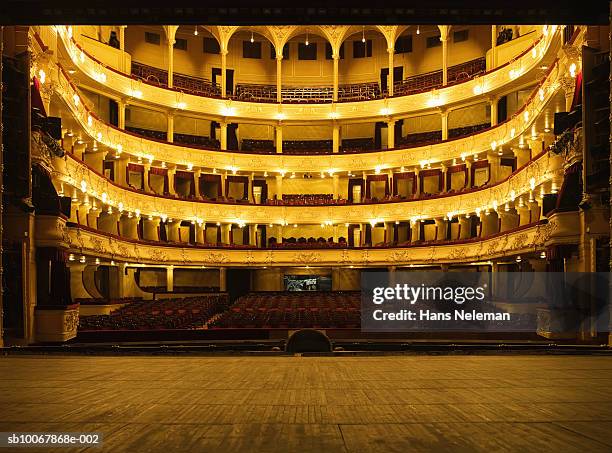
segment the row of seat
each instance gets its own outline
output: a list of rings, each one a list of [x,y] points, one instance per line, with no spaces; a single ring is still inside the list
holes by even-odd
[[[409,77],[394,83],[394,96],[403,96],[439,88],[443,86],[443,74],[441,69],[424,74]],[[486,72],[486,60],[484,57],[449,67],[447,73],[447,83],[450,84],[462,82],[473,78]]]
[[[345,237],[340,237],[336,243],[331,236],[326,240],[322,236],[317,239],[310,237],[307,239],[304,237],[294,238],[296,237],[282,238],[280,244],[275,237],[270,237],[268,240],[268,247],[271,248],[340,248],[346,248],[348,245]]]
[[[282,101],[286,103],[316,103],[333,102],[333,86],[309,87],[295,87],[287,86],[281,88]],[[427,73],[409,77],[394,84],[394,96],[405,95],[441,87],[443,83],[442,70]],[[209,97],[221,97],[221,86],[205,78],[176,73],[173,76],[173,88],[194,94]],[[380,99],[386,94],[381,90],[378,82],[366,82],[362,83],[338,85],[338,100],[348,102],[362,101]],[[257,102],[277,102],[277,86],[264,84],[238,84],[232,97],[239,100]],[[447,74],[449,84],[468,80],[486,71],[486,61],[484,57],[449,67]],[[133,61],[131,71],[133,77],[162,86],[168,86],[168,71]],[[512,29],[507,29],[502,31],[498,37],[499,44],[512,39]]]
[[[251,293],[238,299],[228,310],[220,315],[210,324],[210,328],[285,328],[289,329],[308,328],[360,328],[360,292],[301,292],[297,293],[285,292],[273,292],[271,293]]]
[[[128,297],[124,298],[75,298],[72,302],[84,305],[104,305],[123,304],[127,304],[141,301],[143,299],[140,297]]]
[[[282,101],[286,103],[301,103],[312,102],[317,103],[332,102],[333,98],[333,86],[322,86],[320,87],[281,87],[281,93]],[[366,82],[364,83],[338,85],[338,100],[348,102],[371,100],[381,98],[382,94],[378,82]],[[235,92],[235,98],[243,101],[262,102],[277,102],[277,85],[255,84],[237,84]]]
[[[283,154],[327,154],[332,152],[333,144],[332,140],[283,140]],[[442,137],[442,131],[432,131],[408,134],[405,136],[396,138],[396,146],[407,146],[440,141]],[[220,149],[220,141],[211,137],[174,133],[174,143],[184,144],[212,149]],[[241,139],[241,151],[266,154],[272,154],[276,152],[274,142],[270,140],[258,139]],[[371,151],[375,149],[374,138],[359,138],[357,139],[343,139],[340,148],[340,152],[349,153]],[[473,134],[491,126],[488,122],[474,125],[449,129],[448,134],[449,138],[455,138]],[[135,134],[161,141],[167,141],[167,133],[163,131],[152,130],[130,126],[126,126],[126,130]]]
[[[203,327],[210,318],[216,314],[226,310],[229,304],[227,294],[214,294],[202,296],[156,300],[146,300],[131,303],[106,315],[80,316],[79,321],[79,329],[83,331],[96,330],[148,330],[171,329],[191,329]]]
[[[173,88],[197,95],[209,97],[221,97],[221,88],[219,84],[213,82],[208,79],[177,73],[173,73]],[[166,70],[157,68],[133,61],[131,67],[131,72],[132,76],[145,81],[149,83],[153,83],[162,86],[168,86],[168,74]]]

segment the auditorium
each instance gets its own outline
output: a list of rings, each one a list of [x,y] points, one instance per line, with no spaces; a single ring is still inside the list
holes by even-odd
[[[1,430],[12,433],[84,433],[100,437],[102,451],[609,451],[612,447],[610,256],[610,5],[577,16],[545,19],[529,8],[525,17],[497,14],[470,17],[466,2],[455,16],[401,8],[384,20],[376,10],[335,10],[323,20],[315,8],[300,19],[283,17],[284,8],[250,16],[245,8],[221,8],[201,17],[128,17],[128,8],[96,20],[44,11],[39,25],[25,25],[20,12],[1,28],[2,167],[0,376]],[[438,301],[386,297],[400,287],[426,290],[450,296]]]

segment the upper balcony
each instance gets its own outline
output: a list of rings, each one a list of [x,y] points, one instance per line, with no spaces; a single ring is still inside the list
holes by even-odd
[[[195,62],[187,59],[181,67],[192,68],[189,75],[171,71],[170,62],[180,62],[178,51],[170,44],[167,56],[160,58],[147,58],[146,66],[132,62],[129,54],[81,36],[77,37],[71,27],[56,26],[60,59],[70,71],[81,72],[86,78],[80,80],[80,85],[133,105],[143,105],[201,115],[221,121],[245,120],[267,122],[271,124],[311,121],[354,121],[374,118],[383,120],[400,115],[437,111],[471,103],[484,95],[494,97],[539,79],[543,67],[551,64],[562,44],[561,27],[537,27],[531,32],[511,41],[488,49],[484,46],[476,53],[463,53],[470,58],[460,62],[452,57],[454,48],[460,48],[461,44],[447,45],[451,41],[449,29],[440,28],[426,31],[433,36],[422,37],[423,45],[446,36],[440,45],[426,51],[440,59],[441,65],[428,63],[434,71],[411,67],[406,55],[397,53],[398,42],[405,44],[406,27],[379,27],[374,30],[346,28],[331,42],[332,56],[328,68],[309,76],[318,82],[309,86],[306,79],[295,76],[293,80],[302,82],[293,88],[282,82],[282,75],[298,62],[283,59],[282,52],[276,55],[274,77],[268,77],[267,66],[255,67],[252,74],[264,74],[260,82],[256,76],[248,77],[239,71],[250,60],[234,55],[242,42],[250,43],[243,35],[249,31],[233,29],[220,42],[221,75],[208,81],[201,77],[201,71],[193,69]],[[372,42],[374,57],[341,60],[341,46],[362,41]],[[296,49],[303,48],[305,30],[299,27],[286,27],[292,30],[278,42],[274,41],[272,47],[288,44]],[[230,65],[235,70],[236,86],[229,91],[227,77]],[[352,69],[357,64],[370,70],[359,80],[350,77],[360,72]],[[267,27],[254,27],[254,35],[273,36]],[[324,43],[311,29],[312,48],[318,40],[322,58]],[[403,77],[403,69],[418,72],[415,76]],[[174,41],[182,30],[167,31]],[[317,33],[326,37],[331,32],[323,26]],[[216,60],[204,66],[216,73]],[[302,61],[306,66],[299,71],[309,74],[308,64],[313,61]],[[389,64],[399,70],[387,76]],[[43,34],[50,40],[54,32],[46,29]],[[381,73],[380,78],[371,74],[373,70]],[[322,83],[327,77],[331,80],[330,84]],[[369,65],[360,60],[373,60]],[[401,66],[394,66],[399,58]],[[420,42],[414,34],[415,43]]]

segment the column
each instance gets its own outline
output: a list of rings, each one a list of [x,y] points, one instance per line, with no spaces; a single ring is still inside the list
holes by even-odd
[[[224,244],[230,244],[230,238],[231,224],[221,224],[220,229],[221,227],[221,242]]]
[[[280,103],[282,102],[282,59],[283,61],[282,48],[280,55],[277,50],[276,61],[276,77],[277,97],[277,102]]]
[[[168,193],[175,196],[177,195],[175,187],[175,180],[176,166],[171,166],[173,167],[168,168],[167,172],[168,184]]]
[[[173,292],[173,287],[174,267],[175,266],[171,265],[166,268],[167,272],[166,279],[167,287],[167,291],[169,292]]]
[[[450,188],[447,183],[448,179],[447,177],[448,175],[448,168],[447,166],[443,164],[441,167],[443,182],[443,192],[446,192],[451,189]]]
[[[442,26],[438,26],[440,30],[440,40],[442,43],[442,65],[443,85],[446,86],[448,82],[448,38],[449,26],[443,25]]]
[[[467,239],[471,237],[471,218],[469,217],[464,216],[460,216],[458,220],[459,222],[459,235],[458,239]]]
[[[334,174],[332,175],[333,183],[333,197],[336,201],[339,197],[339,176],[338,174]]]
[[[416,242],[420,240],[420,221],[418,220],[411,220],[410,223],[411,233],[411,237],[410,242],[412,243]]]
[[[171,88],[173,87],[173,73],[174,69],[173,54],[173,48],[175,41],[174,37],[173,39],[168,39],[167,43],[168,61],[168,87]]]
[[[472,162],[470,161],[465,161],[467,172],[466,188],[468,188],[468,189],[472,187],[472,171],[471,173]]]
[[[226,79],[227,57],[228,50],[222,48],[221,53],[221,94],[223,98],[225,98],[227,89],[226,88],[227,83]]]
[[[437,217],[439,218],[435,218],[436,232],[436,240],[439,241],[443,241],[447,239],[446,236],[446,222],[445,218],[441,217]]]
[[[440,110],[441,116],[441,126],[442,140],[448,140],[448,115],[449,113],[447,109],[442,109]]]
[[[201,169],[198,169],[194,171],[194,182],[193,180],[194,186],[194,193],[197,200],[201,197],[200,190],[200,183],[199,185],[201,174]]]
[[[125,28],[128,26],[122,25],[118,27],[118,37],[120,46],[119,48],[121,52],[121,60],[119,69],[123,72],[129,73],[131,68],[128,68],[126,64],[125,43]]]
[[[144,169],[143,176],[143,183],[144,191],[150,193],[152,192],[149,183],[149,174],[151,166],[151,165],[152,164],[148,163],[143,165]]]
[[[220,268],[219,271],[219,282],[220,284],[219,289],[222,293],[223,292],[227,291],[227,283],[226,268]]]
[[[494,69],[496,66],[496,59],[497,61],[496,55],[497,49],[496,51],[497,41],[497,25],[492,25],[491,32],[491,68],[487,68],[490,70],[490,69]]]
[[[333,134],[332,138],[333,146],[333,153],[338,153],[339,151],[341,139],[340,138],[340,125],[335,121],[334,120],[333,127]]]
[[[276,189],[277,199],[281,200],[282,199],[283,191],[283,176],[281,175],[276,175]]]
[[[416,185],[416,190],[415,197],[418,198],[419,198],[421,190],[420,189],[421,186],[420,181],[420,170],[418,167],[414,169],[414,170]]]
[[[506,212],[503,208],[498,211],[498,215],[501,219],[500,226],[500,232],[503,232],[511,230],[519,226],[519,216],[514,208]]]
[[[247,225],[244,227],[249,228],[249,245],[252,246],[257,246],[257,224],[250,224],[252,225]]]
[[[521,226],[526,225],[530,223],[530,207],[524,204],[520,204],[517,208],[517,210],[519,218],[519,226]]]
[[[143,218],[143,239],[150,241],[160,241],[159,234],[160,218],[155,217],[153,218]]]
[[[79,224],[87,226],[88,214],[90,207],[89,208],[89,203],[90,202],[86,201],[77,205],[79,206],[76,208],[78,215],[78,222]]]
[[[139,219],[135,216],[130,217],[126,214],[123,214],[120,218],[119,223],[120,221],[120,235],[123,237],[133,239],[138,239],[138,234],[137,227]]]
[[[196,223],[195,226],[195,238],[196,244],[203,244],[206,242],[205,223]]]
[[[543,147],[543,141],[538,137],[528,138],[527,141],[528,145],[531,150],[531,156],[536,156],[542,152],[544,148]]]
[[[540,207],[535,199],[528,201],[528,205],[530,213],[530,223],[532,223],[540,220],[540,217],[541,211]]]
[[[531,159],[531,150],[527,148],[520,148],[516,147],[518,148],[513,148],[512,151],[517,160],[516,164],[517,168],[518,169],[526,165]]]
[[[87,223],[88,227],[97,229],[98,228],[98,224],[97,220],[100,215],[101,211],[98,209],[92,207],[88,212],[87,215]]]
[[[174,113],[172,112],[168,112],[167,117],[167,141],[169,142],[173,142],[174,140]]]
[[[220,144],[221,150],[227,150],[227,123],[224,121],[220,123]]]
[[[388,54],[389,73],[388,75],[387,82],[388,96],[391,97],[393,96],[394,84],[394,48],[390,46],[387,50]]]
[[[490,107],[490,122],[491,126],[494,126],[498,124],[498,103],[499,97],[495,96],[491,96],[489,97]]]
[[[395,147],[395,122],[394,120],[391,120],[387,121],[387,131],[388,135],[387,142],[387,149],[391,149]]]
[[[174,219],[175,220],[168,219],[165,224],[166,232],[166,237],[169,242],[179,242],[179,234],[180,220]]]
[[[498,182],[500,179],[501,157],[495,153],[491,152],[487,157],[488,161],[490,165],[490,184]]]
[[[279,123],[275,128],[276,138],[275,142],[276,152],[278,153],[282,153],[283,145],[282,147],[283,137],[282,125],[279,121]]]
[[[120,98],[120,99],[117,100],[118,108],[118,125],[119,129],[124,130],[125,130],[125,118],[126,104],[124,100]]]
[[[333,101],[336,102],[338,101],[339,81],[339,53],[334,52],[332,56],[333,62]]]

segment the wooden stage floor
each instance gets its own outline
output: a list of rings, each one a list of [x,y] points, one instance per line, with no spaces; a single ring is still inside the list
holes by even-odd
[[[136,452],[403,452],[612,452],[612,355],[506,355],[428,355],[333,357],[276,356],[268,357],[245,356],[9,356],[0,358],[0,431],[56,432],[97,431],[104,433],[104,447],[85,451]],[[13,450],[18,451],[83,451],[67,448]]]

